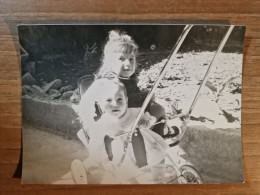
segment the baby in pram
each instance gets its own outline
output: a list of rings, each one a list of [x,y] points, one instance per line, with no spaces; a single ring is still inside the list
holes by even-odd
[[[104,78],[95,80],[94,82],[83,96],[79,105],[79,115],[90,139],[87,141],[82,139],[89,151],[89,157],[82,162],[79,160],[74,160],[71,165],[72,175],[76,183],[88,183],[88,174],[92,177],[100,177],[100,181],[95,181],[99,183],[129,183],[138,173],[140,168],[149,165],[156,165],[164,162],[164,159],[167,154],[166,151],[169,147],[161,136],[149,129],[154,123],[156,119],[147,112],[143,116],[139,122],[136,130],[133,135],[125,156],[126,156],[123,162],[119,167],[120,160],[124,152],[124,142],[129,131],[137,116],[139,114],[140,108],[128,108],[128,99],[125,87],[117,78],[112,79]],[[95,103],[98,103],[102,111],[101,119],[95,121]]]

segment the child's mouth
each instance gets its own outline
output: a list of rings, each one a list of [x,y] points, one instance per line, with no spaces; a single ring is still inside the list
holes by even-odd
[[[112,110],[112,112],[119,112],[121,110]]]

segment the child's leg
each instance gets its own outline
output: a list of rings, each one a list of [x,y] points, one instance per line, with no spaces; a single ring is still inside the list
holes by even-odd
[[[71,165],[71,170],[72,176],[74,180],[77,184],[86,184],[88,183],[87,179],[87,175],[86,170],[82,162],[83,161],[81,161],[77,159],[73,160],[73,161]]]
[[[75,183],[78,184],[94,184],[101,183],[104,175],[105,175],[105,170],[102,166],[102,165],[88,158],[83,161],[77,159],[73,160],[73,161],[71,165],[71,171],[72,177]]]
[[[165,110],[161,105],[153,101],[151,101],[147,109],[147,110],[152,116],[156,117],[156,122],[158,122],[162,120],[164,120],[166,119],[166,115]],[[163,123],[159,123],[152,127],[152,130],[158,134],[162,136],[164,135],[164,130],[166,126],[166,122],[161,122]]]

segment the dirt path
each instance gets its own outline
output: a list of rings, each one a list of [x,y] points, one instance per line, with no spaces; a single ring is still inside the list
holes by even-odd
[[[26,142],[24,142],[23,171],[23,183],[51,183],[59,179],[63,174],[67,173],[70,169],[70,165],[73,159],[80,159],[82,160],[86,158],[88,154],[86,149],[84,147],[79,141],[75,140],[66,140],[61,137],[44,131],[36,128],[29,125],[24,125],[23,130],[23,135]],[[205,183],[219,183],[228,182],[230,178],[222,177],[219,175],[215,175],[211,173],[207,173],[199,169],[199,171],[203,178]],[[175,150],[178,150],[184,161],[190,161],[194,164],[198,163],[201,159],[194,156],[187,155],[179,146],[175,146]],[[215,169],[217,167],[211,167]]]
[[[75,140],[66,140],[59,136],[54,135],[50,133],[40,130],[28,125],[23,125],[23,139],[27,141],[23,141],[23,179],[23,183],[51,183],[59,179],[61,176],[69,171],[72,160],[77,158],[82,160],[86,158],[88,154],[87,151],[82,144]]]

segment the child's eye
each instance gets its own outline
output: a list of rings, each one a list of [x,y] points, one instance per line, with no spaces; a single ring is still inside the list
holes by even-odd
[[[118,101],[122,101],[123,99],[122,98],[118,98]]]
[[[131,61],[129,62],[134,62],[135,59],[133,58],[128,59]]]
[[[124,61],[126,59],[124,57],[120,57],[119,60]]]
[[[111,102],[113,100],[111,99],[107,99],[106,102]]]

